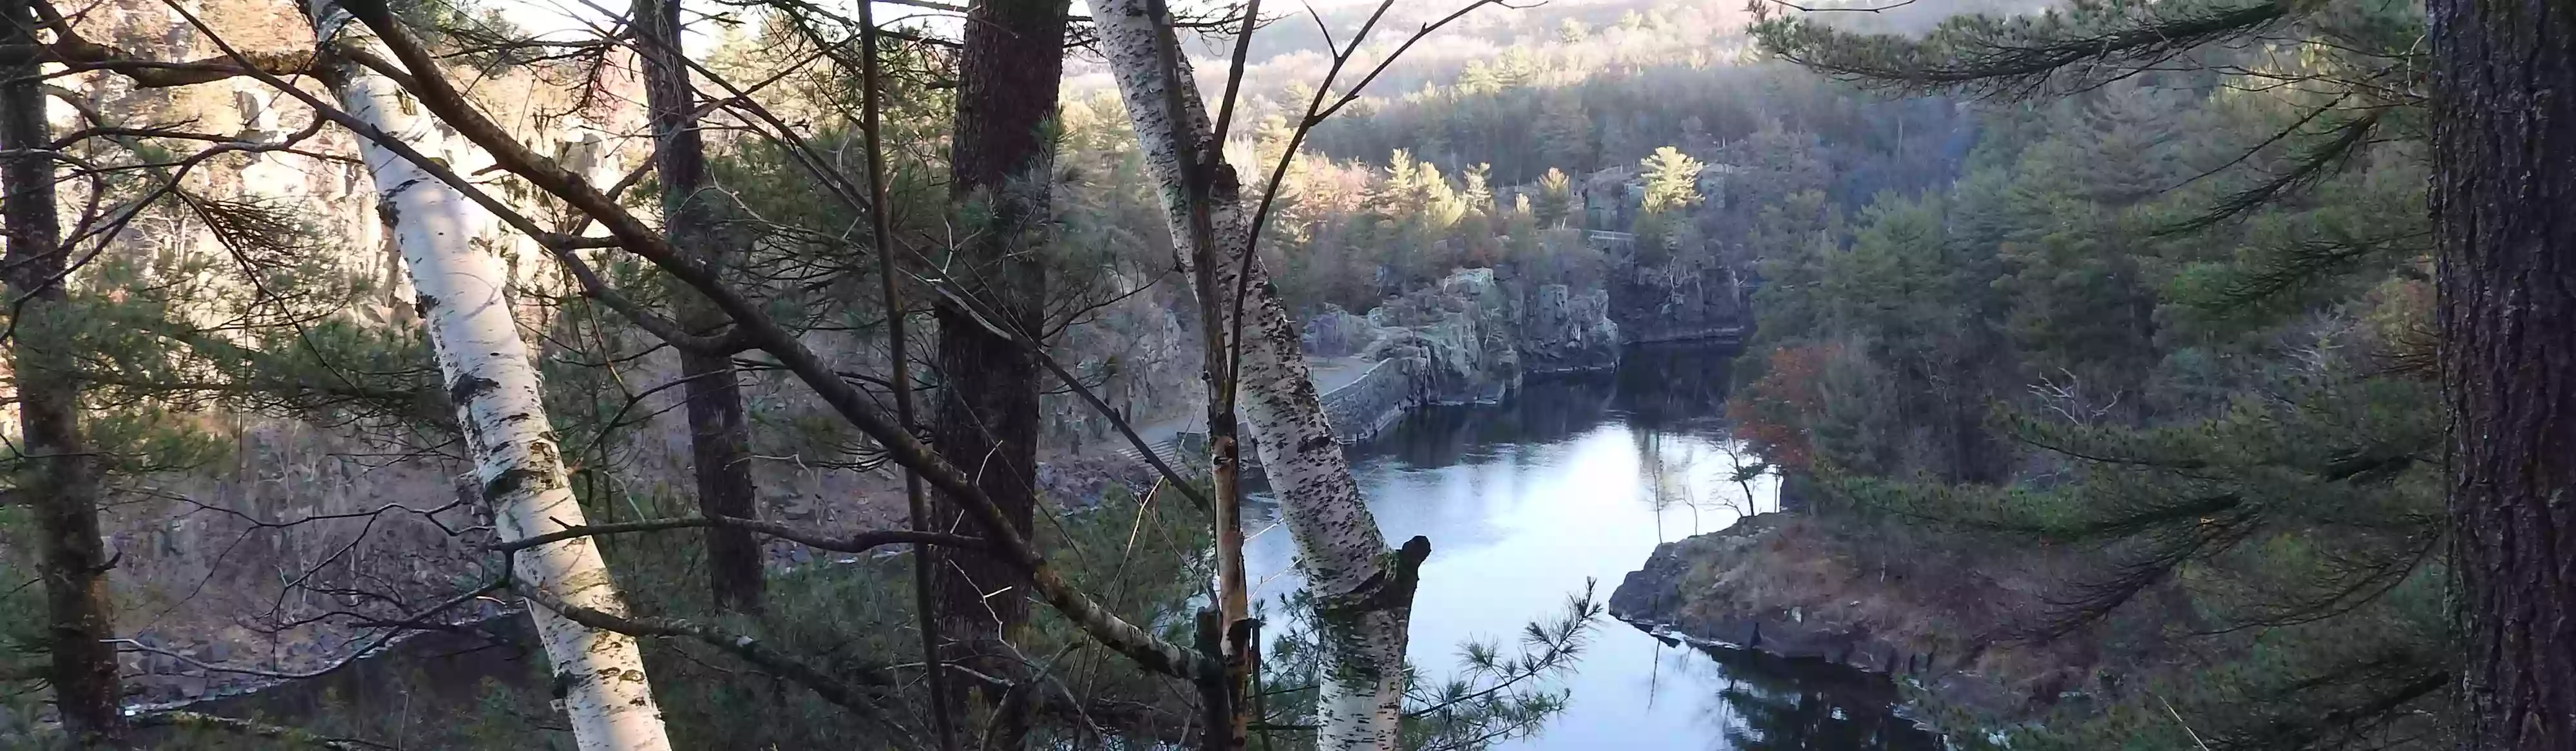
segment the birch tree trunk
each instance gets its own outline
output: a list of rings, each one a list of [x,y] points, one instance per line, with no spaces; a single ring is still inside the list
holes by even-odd
[[[1247,264],[1250,213],[1233,170],[1221,161],[1207,114],[1185,56],[1162,54],[1168,21],[1157,17],[1147,0],[1106,0],[1093,6],[1102,42],[1150,172],[1160,185],[1167,219],[1184,263],[1214,264],[1213,288],[1196,291],[1241,311],[1239,406],[1297,549],[1298,566],[1318,604],[1317,632],[1322,643],[1318,712],[1319,749],[1395,749],[1398,743],[1410,608],[1419,565],[1429,552],[1428,540],[1416,536],[1399,551],[1389,550],[1331,433],[1301,349],[1299,336],[1256,256]],[[1193,209],[1203,211],[1210,229],[1208,247],[1199,247],[1191,228]],[[1203,180],[1191,180],[1184,172],[1198,159]],[[1238,287],[1248,293],[1238,306],[1230,297]]]
[[[8,298],[18,301],[7,350],[22,431],[15,452],[24,459],[19,489],[34,512],[47,606],[45,619],[50,665],[45,677],[52,686],[64,728],[79,747],[119,747],[125,742],[119,671],[113,646],[113,605],[106,576],[112,565],[101,537],[97,508],[102,499],[100,470],[81,434],[69,315],[63,283],[69,252],[62,244],[49,135],[41,64],[31,59],[0,69],[0,152],[17,154],[0,167],[0,214],[5,214],[6,254],[0,272]],[[27,0],[0,0],[0,46],[33,43],[37,20]]]
[[[487,503],[494,508],[502,538],[513,540],[585,524],[542,404],[539,380],[505,294],[509,271],[480,237],[495,224],[491,216],[449,186],[387,149],[361,138],[361,153],[419,297],[417,301]],[[554,671],[556,689],[582,751],[666,751],[670,748],[634,638],[581,626],[542,606],[529,609]],[[388,77],[346,61],[336,61],[322,75],[350,115],[469,173],[489,158],[453,139]],[[554,601],[622,616],[626,611],[593,540],[576,538],[517,552],[513,557],[516,586],[535,588]],[[305,7],[319,39],[345,46],[380,49],[382,44],[333,1],[316,0]]]

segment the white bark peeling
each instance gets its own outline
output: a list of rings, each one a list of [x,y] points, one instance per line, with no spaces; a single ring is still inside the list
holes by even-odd
[[[1398,743],[1410,598],[1337,616],[1329,612],[1334,604],[1353,604],[1397,579],[1395,560],[1360,493],[1340,445],[1333,439],[1292,322],[1256,257],[1243,310],[1240,410],[1268,480],[1276,488],[1307,585],[1328,611],[1316,626],[1323,642],[1317,742],[1320,749],[1395,749]],[[1166,75],[1157,49],[1160,32],[1145,0],[1104,0],[1094,4],[1100,37],[1151,174],[1160,185],[1167,221],[1186,265],[1192,240],[1174,129],[1193,145],[1210,140],[1212,127],[1184,55],[1177,76]],[[1231,294],[1249,235],[1250,212],[1233,186],[1230,168],[1220,167],[1211,220],[1218,295]],[[1169,86],[1180,86],[1181,112],[1172,112]]]
[[[391,151],[361,138],[359,146],[414,284],[437,361],[449,387],[485,499],[495,510],[502,537],[511,541],[584,523],[543,408],[538,377],[505,295],[509,270],[479,238],[497,221],[453,189]],[[564,710],[582,751],[667,751],[670,747],[634,638],[579,625],[540,606],[530,610],[560,687]],[[430,155],[444,155],[462,172],[489,160],[423,112],[394,82],[358,65],[340,65],[336,93],[347,112]],[[593,540],[578,538],[518,552],[513,561],[520,586],[533,587],[566,604],[621,615],[626,611]],[[319,38],[374,46],[372,36],[330,0],[315,0],[307,9]]]

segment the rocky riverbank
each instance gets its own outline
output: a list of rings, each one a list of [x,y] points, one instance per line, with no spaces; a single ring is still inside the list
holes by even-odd
[[[1984,721],[2029,717],[2095,689],[2102,657],[2084,638],[2032,643],[2009,626],[2035,604],[2032,583],[1969,570],[1938,578],[1865,566],[1854,552],[1869,543],[1854,531],[1791,512],[1750,516],[1728,529],[1660,545],[1640,569],[1629,574],[1607,601],[1610,614],[1649,631],[1706,645],[1833,662],[1897,677],[1920,689],[1935,715],[1966,714]]]
[[[1600,289],[1578,294],[1563,284],[1524,285],[1498,278],[1492,269],[1459,269],[1437,285],[1390,299],[1364,316],[1329,307],[1305,324],[1306,349],[1320,357],[1349,357],[1370,364],[1368,374],[1321,395],[1338,437],[1346,442],[1364,441],[1394,423],[1404,411],[1424,404],[1494,403],[1508,396],[1528,374],[1606,370],[1618,366],[1621,342],[1619,326],[1608,317],[1608,295]]]

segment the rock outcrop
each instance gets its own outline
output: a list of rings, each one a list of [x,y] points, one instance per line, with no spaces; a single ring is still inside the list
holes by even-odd
[[[1713,646],[1751,650],[1787,657],[1820,659],[1915,680],[1946,704],[1987,717],[2012,717],[2059,704],[2065,696],[2094,690],[2099,656],[2079,648],[2077,639],[2037,645],[2012,637],[2011,625],[2032,591],[2021,582],[2001,582],[1964,574],[1945,581],[1913,581],[1864,567],[1854,551],[1867,542],[1811,518],[1784,512],[1751,516],[1724,530],[1660,545],[1639,570],[1630,573],[1607,600],[1611,615],[1654,632]]]
[[[1492,269],[1463,269],[1450,274],[1436,286],[1395,297],[1360,317],[1330,306],[1305,326],[1308,351],[1323,357],[1353,356],[1372,362],[1413,361],[1406,369],[1415,395],[1421,402],[1450,404],[1498,401],[1518,387],[1525,374],[1607,369],[1618,365],[1620,329],[1608,316],[1608,296],[1599,290],[1576,295],[1564,284],[1543,284],[1525,289],[1498,278]]]
[[[1323,407],[1336,439],[1346,444],[1366,441],[1394,425],[1409,410],[1423,403],[1423,395],[1420,389],[1422,361],[1400,358],[1376,361],[1360,376],[1320,395]]]
[[[1611,317],[1608,291],[1597,289],[1577,295],[1565,284],[1544,284],[1532,289],[1519,315],[1519,351],[1524,370],[1533,374],[1614,369],[1619,363],[1622,329]]]
[[[1751,293],[1736,270],[1708,259],[1675,258],[1653,266],[1633,262],[1613,272],[1609,283],[1617,302],[1609,314],[1627,330],[1631,342],[1659,342],[1733,338],[1739,336],[1753,317],[1745,302]]]
[[[1496,402],[1519,386],[1522,374],[1516,330],[1509,301],[1489,268],[1456,271],[1432,288],[1389,299],[1367,315],[1379,334],[1359,355],[1365,360],[1416,359],[1424,362],[1418,387],[1427,400],[1434,403]]]

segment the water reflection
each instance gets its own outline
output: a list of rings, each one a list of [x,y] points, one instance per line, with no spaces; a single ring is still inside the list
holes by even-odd
[[[1435,546],[1416,599],[1413,656],[1434,677],[1456,670],[1456,647],[1472,639],[1506,642],[1526,622],[1551,616],[1589,578],[1599,580],[1603,598],[1662,541],[1725,528],[1744,514],[1770,510],[1777,489],[1723,433],[1726,354],[1700,348],[1635,349],[1617,374],[1535,379],[1505,404],[1431,409],[1412,416],[1383,438],[1352,453],[1360,481],[1389,539],[1427,534]],[[1717,655],[1664,642],[1623,624],[1606,622],[1570,682],[1571,705],[1544,734],[1503,744],[1517,749],[1925,749],[1937,747],[1889,711],[1894,691],[1885,681],[1833,666],[1737,654]],[[1296,587],[1285,531],[1267,527],[1273,510],[1255,497],[1246,562],[1265,597]]]

